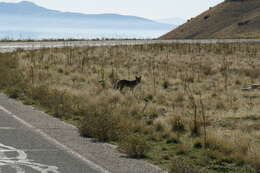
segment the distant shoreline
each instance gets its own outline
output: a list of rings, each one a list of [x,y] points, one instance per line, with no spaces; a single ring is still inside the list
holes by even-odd
[[[156,40],[156,38],[152,39],[146,39],[124,38],[103,38],[87,39],[76,39],[72,38],[70,39],[0,39],[0,42],[55,42],[72,41],[116,41],[133,40]]]
[[[10,42],[25,42],[23,43],[30,42],[76,42],[95,41],[157,41],[161,43],[162,42],[171,43],[227,43],[246,42],[260,42],[260,38],[226,38],[206,39],[167,39],[151,38],[147,39],[135,38],[106,38],[86,39],[76,39],[73,38],[69,39],[0,39],[0,43]]]
[[[23,40],[17,41],[13,40],[7,41],[8,40],[0,41],[0,52],[10,52],[15,51],[19,49],[28,50],[32,50],[44,48],[50,48],[73,47],[96,46],[109,46],[130,45],[136,45],[159,44],[226,44],[245,43],[249,43],[251,44],[256,43],[260,43],[260,39],[211,39],[207,40],[203,39],[197,40],[173,40],[139,39],[111,39],[103,40],[88,40],[64,39],[61,39],[57,40],[29,40],[25,41]]]

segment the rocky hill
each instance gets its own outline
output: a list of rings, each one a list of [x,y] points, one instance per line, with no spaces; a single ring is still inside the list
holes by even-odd
[[[216,6],[209,9],[198,16],[189,20],[184,24],[180,26],[172,31],[160,37],[160,39],[199,39],[222,38],[260,38],[260,0],[227,0],[222,3]]]

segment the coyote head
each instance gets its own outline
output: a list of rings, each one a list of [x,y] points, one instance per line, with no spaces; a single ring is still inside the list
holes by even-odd
[[[139,76],[139,77],[137,76],[135,77],[137,82],[140,83],[141,82],[141,78],[143,77]]]

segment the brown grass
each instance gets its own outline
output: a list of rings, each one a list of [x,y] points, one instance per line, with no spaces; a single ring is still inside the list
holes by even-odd
[[[211,151],[210,156],[216,155],[215,159],[220,158],[220,163],[226,163],[221,156],[226,156],[237,163],[234,169],[241,169],[245,165],[249,165],[259,171],[259,142],[260,132],[256,125],[259,121],[260,103],[258,90],[244,92],[240,89],[252,83],[258,83],[260,78],[257,68],[260,64],[259,57],[259,44],[244,44],[161,44],[147,45],[91,47],[42,49],[31,51],[20,51],[10,54],[0,54],[0,76],[4,79],[0,81],[0,88],[6,91],[10,96],[19,98],[28,103],[41,105],[52,115],[74,123],[80,127],[80,131],[83,136],[92,137],[102,141],[114,141],[122,144],[125,152],[131,156],[138,157],[146,155],[153,160],[159,159],[160,147],[166,148],[169,153],[164,153],[163,158],[167,158],[168,171],[171,160],[178,151],[180,156],[190,158],[194,152],[202,153],[205,149]],[[142,82],[132,91],[126,88],[122,92],[113,89],[115,81],[119,79],[133,80],[136,75],[142,75]],[[144,136],[145,141],[138,141],[137,137],[127,138],[134,134]],[[201,161],[206,156],[199,154],[196,159]],[[146,145],[153,146],[149,151],[143,150]],[[13,57],[7,61],[6,56]],[[140,149],[134,145],[141,145]],[[195,147],[191,147],[193,143]]]

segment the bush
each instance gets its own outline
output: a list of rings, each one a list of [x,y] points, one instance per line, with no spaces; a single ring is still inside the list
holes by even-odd
[[[201,134],[201,130],[202,124],[198,122],[194,123],[192,120],[189,124],[190,135],[193,136],[200,136]]]
[[[31,86],[31,87],[27,89],[27,95],[34,100],[36,100],[43,104],[44,105],[48,105],[48,106],[51,104],[46,104],[50,102],[50,99],[47,99],[50,94],[50,91],[48,86],[42,85],[38,85],[40,86]],[[41,102],[44,100],[44,103]]]
[[[171,144],[169,143],[174,143],[175,144],[180,143],[180,139],[178,135],[174,133],[171,133],[166,141],[166,143]]]
[[[146,141],[143,135],[134,134],[129,136],[128,136],[124,138],[120,141],[119,147],[122,152],[126,153],[129,157],[136,158],[141,158],[145,157],[145,156],[150,150],[151,149],[149,145]]]
[[[85,114],[85,115],[79,129],[81,135],[85,137],[88,137],[95,138],[100,141],[104,142],[106,141],[110,141],[119,139],[120,133],[120,121],[119,116],[114,115],[111,111],[111,110],[108,105],[93,105],[93,107],[89,109],[86,109]]]
[[[198,140],[195,140],[193,145],[195,149],[196,148],[198,149],[203,148],[203,143],[201,139],[196,139]]]
[[[10,98],[14,98],[15,99],[19,97],[21,95],[22,91],[19,89],[15,87],[10,87],[12,88],[7,88],[5,91],[5,92]]]
[[[185,131],[185,127],[183,122],[180,116],[174,116],[174,117],[170,119],[170,123],[172,131],[177,132],[183,132]]]
[[[163,83],[163,88],[165,89],[169,88],[170,84],[166,79]]]
[[[18,70],[18,66],[17,59],[12,56],[9,54],[1,54],[0,52],[0,89],[5,89],[9,87],[16,87],[18,88],[23,86],[24,84],[22,73]]]
[[[176,153],[178,155],[187,155],[190,151],[190,145],[186,143],[181,143],[178,148],[178,149]]]
[[[164,124],[160,121],[156,121],[154,124],[155,131],[160,132],[166,131],[165,130]]]

